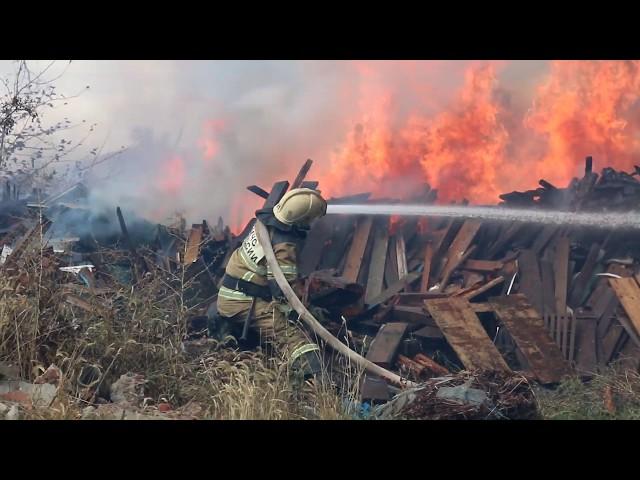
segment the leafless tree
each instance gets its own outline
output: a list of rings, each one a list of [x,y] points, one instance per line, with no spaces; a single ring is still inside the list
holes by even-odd
[[[65,174],[73,170],[78,174],[121,153],[113,152],[101,158],[102,147],[95,147],[86,152],[86,142],[94,131],[96,124],[89,124],[84,119],[79,123],[73,123],[67,118],[48,125],[44,120],[45,112],[61,105],[66,105],[85,91],[89,86],[71,96],[67,96],[57,91],[55,83],[64,75],[71,62],[67,63],[60,73],[52,76],[52,68],[56,62],[52,61],[39,71],[33,71],[25,60],[15,61],[14,72],[2,80],[3,90],[0,94],[0,172],[5,175],[20,176],[23,182],[34,183],[50,182],[56,175]],[[86,130],[80,139],[72,140],[65,138],[65,133],[78,128]]]

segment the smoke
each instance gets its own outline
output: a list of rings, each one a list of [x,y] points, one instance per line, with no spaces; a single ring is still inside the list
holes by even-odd
[[[586,155],[593,155],[598,168],[608,165],[630,170],[640,152],[638,110],[640,75],[639,62],[595,61],[75,61],[59,82],[59,89],[74,93],[89,84],[92,88],[63,110],[53,110],[51,121],[63,116],[98,123],[93,143],[102,146],[102,156],[126,146],[126,152],[94,167],[86,178],[94,205],[111,209],[116,205],[150,220],[162,221],[176,212],[182,212],[189,222],[216,221],[219,215],[234,229],[240,229],[262,201],[244,188],[255,183],[268,191],[275,180],[292,179],[307,157],[315,160],[308,179],[320,181],[320,189],[330,197],[370,191],[379,196],[403,197],[424,181],[439,189],[442,201],[468,199],[476,203],[494,203],[499,193],[515,189],[529,189],[540,177],[562,185],[579,172]]]

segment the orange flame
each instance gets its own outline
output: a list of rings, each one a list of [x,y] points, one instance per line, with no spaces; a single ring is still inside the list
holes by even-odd
[[[338,145],[328,145],[321,152],[309,177],[320,182],[319,188],[327,198],[369,191],[375,196],[407,199],[412,191],[425,182],[438,189],[438,200],[442,202],[461,201],[464,197],[472,203],[497,203],[499,193],[534,188],[541,177],[563,188],[580,171],[586,155],[593,155],[597,169],[607,166],[630,171],[640,155],[640,61],[550,61],[548,73],[532,91],[507,91],[500,83],[500,70],[506,64],[496,62],[467,65],[461,84],[441,106],[434,98],[439,90],[432,85],[416,80],[421,72],[447,68],[444,62],[423,63],[353,62],[357,77],[356,86],[346,85],[337,93],[346,98],[355,91],[357,95],[354,110],[343,112],[344,135]],[[237,193],[229,220],[234,232],[239,232],[262,200],[244,191]],[[229,124],[216,119],[206,123],[201,144],[205,162],[211,162],[219,152],[218,134]],[[385,82],[384,74],[395,68],[407,78],[401,89]],[[274,178],[247,179],[247,183],[258,183],[265,189],[281,177],[282,170],[274,171]],[[269,153],[283,162],[294,156],[283,143],[279,151]],[[177,175],[164,186],[170,191],[184,179],[176,162]],[[288,163],[287,175],[291,181],[302,161]],[[512,99],[531,96],[527,108]]]
[[[340,196],[365,190],[402,199],[415,184],[426,182],[439,190],[439,201],[449,202],[466,198],[473,203],[496,203],[499,194],[516,189],[531,189],[541,177],[563,186],[578,174],[586,155],[593,155],[599,167],[609,166],[630,171],[640,154],[640,62],[636,61],[551,61],[549,75],[536,89],[532,106],[526,114],[510,106],[509,95],[498,84],[495,65],[472,65],[465,73],[465,81],[449,108],[430,116],[416,110],[402,118],[393,115],[397,93],[364,84],[361,88],[363,109],[360,115],[352,120],[344,142],[330,157],[330,169],[321,178],[321,189]],[[361,67],[364,83],[371,75],[372,67]]]

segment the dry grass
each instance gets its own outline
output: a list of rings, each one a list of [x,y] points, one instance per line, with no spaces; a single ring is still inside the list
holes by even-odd
[[[640,373],[614,366],[609,368],[603,373],[595,374],[589,382],[584,382],[578,378],[572,378],[564,381],[554,390],[537,389],[536,394],[539,408],[542,418],[556,420],[588,420],[640,419]]]
[[[239,351],[234,344],[220,344],[210,340],[203,350],[195,355],[182,350],[187,315],[201,306],[188,301],[184,296],[190,287],[183,273],[179,276],[160,271],[151,272],[133,287],[111,282],[112,291],[97,295],[85,294],[82,298],[94,307],[91,312],[65,301],[67,293],[60,285],[75,281],[67,273],[59,272],[55,258],[39,255],[37,251],[22,264],[20,279],[3,277],[0,281],[0,360],[20,365],[22,378],[32,380],[51,364],[57,365],[63,373],[61,393],[49,408],[25,412],[26,418],[68,419],[79,418],[83,409],[99,397],[108,398],[109,385],[127,372],[141,373],[145,378],[145,404],[152,406],[166,400],[176,409],[196,402],[201,408],[198,418],[219,419],[348,419],[342,398],[357,394],[358,373],[348,365],[324,373],[325,380],[314,387],[301,390],[291,379],[286,365],[260,351]]]

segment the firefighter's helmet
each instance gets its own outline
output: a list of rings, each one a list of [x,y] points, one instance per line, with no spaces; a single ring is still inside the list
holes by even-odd
[[[281,222],[287,225],[308,225],[313,220],[326,214],[327,204],[321,195],[319,191],[306,188],[296,188],[286,193],[277,205],[273,208],[274,216]]]

